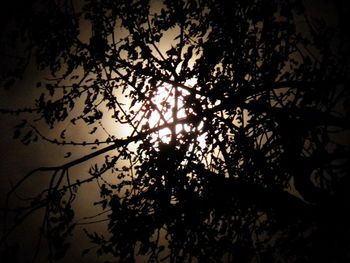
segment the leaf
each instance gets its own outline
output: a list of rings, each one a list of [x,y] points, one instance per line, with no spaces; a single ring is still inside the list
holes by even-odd
[[[28,122],[25,120],[22,120],[22,122],[14,127],[18,129],[24,127],[24,125]]]
[[[18,139],[20,137],[20,133],[21,134],[19,129],[17,129],[14,131],[13,138],[14,139]]]
[[[96,132],[97,128],[98,127],[94,127],[89,133],[90,134],[94,134]]]
[[[66,129],[65,129],[61,132],[60,137],[60,138],[64,139],[67,137],[65,135]]]
[[[130,108],[131,108],[135,105],[136,101],[136,99],[133,99],[131,102],[129,109]]]
[[[30,143],[30,139],[32,135],[32,134],[33,133],[31,129],[30,131],[28,131],[21,141],[22,141],[23,144],[28,145]]]
[[[82,251],[82,256],[83,256],[90,252],[91,249],[89,248],[85,249]]]
[[[75,80],[79,78],[79,75],[74,75],[70,77],[70,80]]]

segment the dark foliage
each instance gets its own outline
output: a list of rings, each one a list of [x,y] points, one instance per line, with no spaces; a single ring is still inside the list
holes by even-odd
[[[36,118],[24,121],[16,127],[15,136],[25,144],[41,139],[56,144],[90,147],[90,153],[60,166],[39,168],[25,176],[8,194],[8,204],[23,182],[35,173],[46,172],[52,174],[50,185],[31,200],[27,207],[17,211],[14,228],[36,209],[45,209],[41,235],[49,241],[49,260],[63,258],[69,246],[69,238],[76,224],[72,205],[80,187],[94,181],[99,182],[101,197],[95,204],[103,210],[108,223],[108,236],[86,231],[98,254],[111,254],[116,262],[135,262],[135,255],[145,255],[150,262],[346,262],[349,258],[346,192],[349,184],[349,148],[345,135],[349,128],[349,81],[343,32],[331,27],[314,12],[305,8],[301,1],[222,1],[200,0],[163,1],[119,0],[81,1],[74,6],[72,1],[35,1],[13,30],[26,46],[24,53],[30,55],[39,69],[50,73],[51,78],[43,78],[36,86],[43,90],[33,108],[0,110],[7,113],[31,112]],[[109,117],[119,130],[128,127],[129,135],[111,134],[104,138],[92,136],[105,128],[102,122]],[[88,176],[79,179],[68,171],[82,162],[92,162]],[[71,123],[52,140],[38,128],[43,123],[58,131],[59,123]],[[87,139],[81,142],[69,139],[69,127],[84,127]],[[94,165],[93,157],[104,156],[104,163]],[[10,224],[1,242],[5,243],[13,228]],[[18,68],[25,68],[25,63],[17,62]],[[9,74],[2,78],[7,83]],[[72,158],[70,152],[64,157]]]

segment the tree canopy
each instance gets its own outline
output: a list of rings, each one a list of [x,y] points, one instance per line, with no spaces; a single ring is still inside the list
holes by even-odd
[[[107,236],[86,230],[86,234],[96,246],[94,253],[112,255],[116,262],[135,262],[135,255],[142,255],[150,262],[308,262],[321,259],[330,262],[345,262],[349,245],[340,233],[346,225],[345,211],[349,208],[344,199],[349,181],[349,147],[346,134],[349,130],[349,78],[346,43],[339,27],[332,27],[314,11],[306,8],[303,1],[234,1],[188,0],[170,1],[112,0],[57,1],[41,0],[27,4],[7,33],[13,37],[6,37],[10,44],[21,40],[20,56],[12,57],[14,66],[0,76],[4,87],[10,88],[25,71],[30,60],[42,72],[36,85],[41,94],[31,106],[0,110],[8,114],[31,114],[17,125],[13,136],[26,144],[43,141],[68,147],[76,153],[68,152],[66,163],[51,167],[41,167],[28,173],[8,192],[5,209],[5,230],[0,243],[5,244],[14,229],[36,210],[43,210],[43,222],[38,238],[44,237],[48,240],[50,262],[64,257],[77,224],[73,206],[82,185],[97,182],[100,188],[100,200],[95,201],[97,221],[106,220]],[[50,176],[49,186],[26,200],[26,205],[15,208],[15,193],[21,191],[21,184],[39,172]],[[90,168],[83,177],[70,172],[72,168],[83,163],[91,163]],[[104,162],[94,162],[100,156]],[[40,243],[34,257],[40,250]]]

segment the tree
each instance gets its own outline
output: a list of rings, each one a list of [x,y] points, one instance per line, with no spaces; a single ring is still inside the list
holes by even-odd
[[[102,198],[94,203],[103,210],[97,216],[107,220],[108,237],[87,231],[87,235],[97,247],[97,254],[110,254],[119,262],[134,262],[136,254],[147,256],[149,262],[167,261],[172,262],[281,262],[308,262],[312,260],[346,260],[343,238],[327,228],[346,227],[332,215],[341,215],[347,206],[342,200],[348,181],[348,145],[336,136],[349,130],[348,101],[348,70],[341,32],[314,18],[318,14],[304,8],[302,1],[251,1],[239,2],[202,0],[160,1],[53,1],[43,0],[26,7],[31,9],[17,21],[19,33],[26,45],[25,54],[30,54],[38,68],[51,77],[42,78],[36,85],[43,91],[33,107],[0,111],[14,114],[31,113],[33,117],[20,122],[13,134],[25,144],[35,141],[45,141],[59,145],[90,148],[87,154],[54,167],[42,167],[28,173],[8,192],[5,216],[6,230],[0,242],[5,243],[12,230],[36,210],[43,209],[44,213],[39,239],[46,236],[49,246],[49,258],[52,262],[65,256],[70,236],[76,225],[73,204],[81,185],[98,182]],[[38,173],[47,173],[50,177],[49,186],[27,200],[27,206],[13,210],[14,195],[25,181]],[[73,167],[85,162],[92,162],[88,174],[82,179],[69,172]],[[107,119],[113,122],[117,131],[114,135],[107,132],[105,125]],[[54,139],[43,132],[43,125],[50,127],[58,135]],[[84,136],[76,137],[74,127],[84,127]],[[7,219],[13,212],[16,220],[11,226]],[[93,163],[98,155],[104,158],[103,163]],[[106,130],[107,136],[95,136],[101,130]],[[25,68],[26,64],[17,62],[18,68]],[[2,79],[8,81],[9,74],[4,74]],[[72,159],[71,151],[65,156]]]

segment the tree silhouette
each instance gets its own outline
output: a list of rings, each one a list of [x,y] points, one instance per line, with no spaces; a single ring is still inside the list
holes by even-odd
[[[65,156],[68,162],[52,167],[42,167],[30,172],[11,189],[7,196],[5,212],[5,231],[1,241],[5,245],[13,230],[35,211],[42,209],[44,213],[39,239],[46,238],[49,245],[49,261],[63,258],[69,246],[69,237],[77,224],[74,214],[73,203],[82,185],[98,181],[101,199],[94,204],[103,210],[95,218],[107,221],[108,236],[86,231],[87,235],[96,246],[96,253],[112,255],[116,262],[135,262],[135,255],[144,255],[149,262],[320,262],[344,262],[348,258],[346,237],[340,233],[346,226],[346,188],[349,183],[349,150],[344,133],[349,130],[348,106],[349,98],[346,50],[342,32],[328,26],[326,22],[304,7],[302,1],[214,1],[210,0],[152,1],[51,1],[34,1],[16,22],[18,26],[12,29],[15,41],[21,36],[26,47],[24,51],[46,75],[36,85],[43,91],[33,107],[17,109],[1,109],[3,113],[20,114],[29,112],[33,115],[17,125],[14,135],[26,145],[34,141],[44,141],[77,149],[88,148],[82,156],[74,159],[71,151]],[[46,173],[50,178],[49,186],[27,200],[27,205],[14,209],[13,200],[23,183],[38,173]],[[17,74],[3,74],[2,80],[8,87],[27,65],[27,60],[16,61]],[[73,167],[86,162],[92,162],[88,174],[81,179],[69,172]],[[56,131],[57,137],[53,138],[41,131],[44,124]],[[105,124],[107,119],[116,126],[115,134],[108,133]],[[95,163],[93,158],[103,157],[103,163]],[[77,137],[75,126],[85,133]],[[95,136],[103,129],[107,135]],[[34,258],[40,250],[39,242]],[[17,219],[12,224],[9,217]]]

